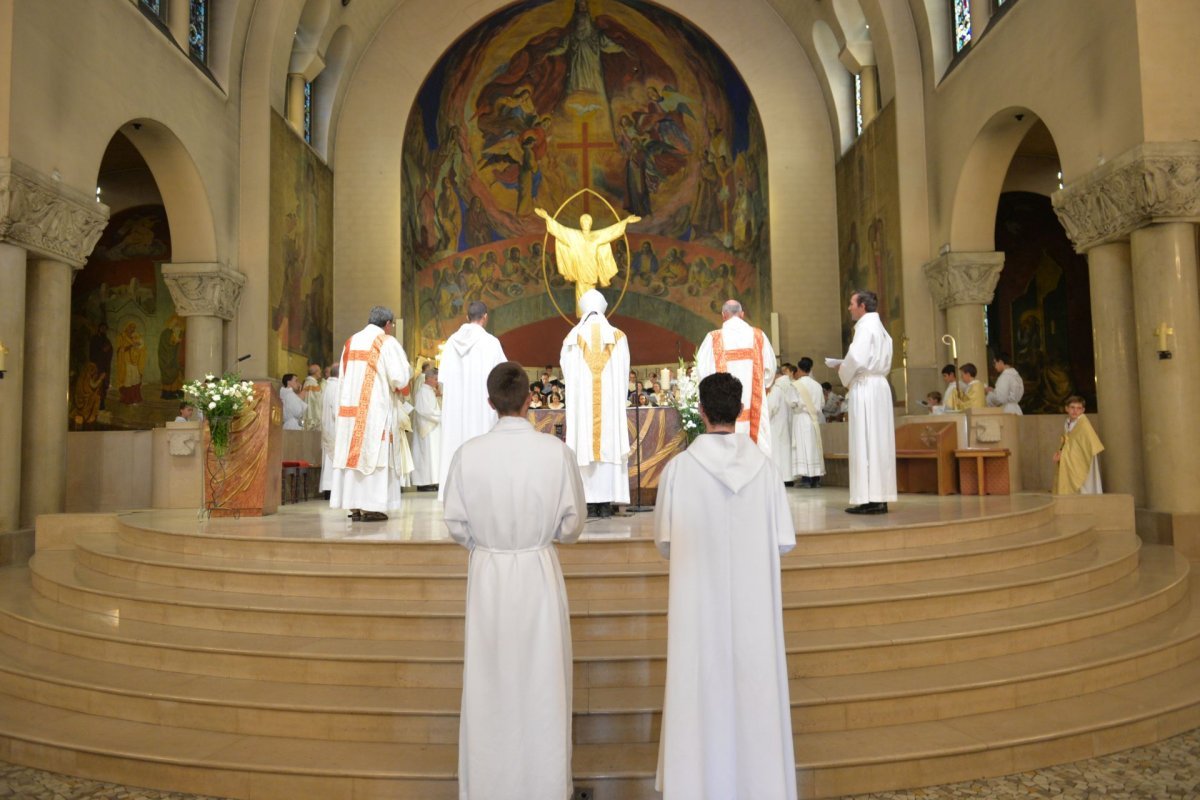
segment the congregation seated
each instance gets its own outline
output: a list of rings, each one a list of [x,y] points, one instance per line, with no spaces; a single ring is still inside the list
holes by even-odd
[[[531,398],[530,409],[536,409],[545,408],[544,397],[544,387],[541,381],[535,381],[531,386]]]
[[[563,392],[558,386],[552,388],[547,400],[546,407],[553,410],[559,410],[565,408],[565,404]]]

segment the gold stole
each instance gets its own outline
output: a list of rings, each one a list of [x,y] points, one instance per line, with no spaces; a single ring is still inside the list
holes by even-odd
[[[601,326],[593,324],[591,328],[591,342],[587,342],[581,334],[578,338],[578,343],[592,377],[592,453],[593,461],[601,461],[602,401],[602,372],[610,360],[614,344],[601,345]],[[623,334],[619,331],[615,331],[615,340],[619,341]]]

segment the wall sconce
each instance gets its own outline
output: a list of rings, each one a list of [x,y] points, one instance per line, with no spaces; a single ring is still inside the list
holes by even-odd
[[[5,378],[6,366],[6,357],[9,352],[8,348],[0,341],[0,379]]]
[[[1158,348],[1157,355],[1160,360],[1165,360],[1173,358],[1172,352],[1168,349],[1167,338],[1174,335],[1174,329],[1161,321],[1154,331],[1154,335],[1157,339]]]

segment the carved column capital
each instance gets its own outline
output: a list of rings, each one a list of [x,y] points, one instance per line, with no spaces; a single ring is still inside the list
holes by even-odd
[[[972,304],[985,305],[991,303],[1004,261],[1004,252],[949,252],[926,264],[923,269],[935,302],[940,310],[955,306]]]
[[[1052,195],[1053,208],[1077,251],[1082,253],[1095,246],[1127,238],[1132,231],[1155,222],[1200,222],[1200,142],[1149,142],[1141,144],[1099,167]]]
[[[65,262],[77,268],[82,266],[103,232],[109,216],[109,208],[92,197],[62,184],[11,158],[0,158],[0,240],[23,248],[39,256]]]
[[[220,263],[175,263],[162,265],[162,274],[175,305],[177,313],[181,316],[212,316],[231,321],[236,315],[246,277],[238,271]]]

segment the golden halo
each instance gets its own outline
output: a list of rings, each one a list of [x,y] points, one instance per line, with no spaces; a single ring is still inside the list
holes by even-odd
[[[543,237],[542,262],[543,279],[549,299],[560,315],[573,327],[576,323],[565,314],[554,298],[549,282],[546,256],[548,240],[550,235],[548,228]],[[592,194],[606,206],[618,223],[620,218],[614,207],[602,196],[590,188],[585,187],[572,195],[560,205],[553,215],[553,219],[557,220],[563,209],[579,196],[585,193]],[[629,271],[629,262],[632,257],[632,253],[626,232],[622,232],[622,237],[626,245],[627,261],[625,276],[621,292],[616,302],[606,315],[606,319],[614,313],[622,301],[628,287]]]

